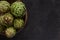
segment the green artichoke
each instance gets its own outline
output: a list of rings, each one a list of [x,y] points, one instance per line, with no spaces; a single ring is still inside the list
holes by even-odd
[[[14,28],[18,29],[23,28],[24,24],[24,20],[22,19],[15,19],[14,22]]]
[[[0,17],[0,24],[5,26],[9,26],[12,25],[14,17],[13,19],[13,16],[9,13],[8,13],[4,14],[4,15]]]
[[[25,13],[24,13],[26,9],[24,3],[20,2],[16,2],[18,1],[14,2],[11,6],[11,13],[16,17],[21,17],[25,15]]]
[[[6,29],[5,32],[6,36],[9,38],[11,38],[15,36],[16,32],[16,30],[12,27],[10,27]]]
[[[0,1],[0,12],[5,13],[3,12],[8,12],[6,11],[10,9],[10,4],[6,1]]]

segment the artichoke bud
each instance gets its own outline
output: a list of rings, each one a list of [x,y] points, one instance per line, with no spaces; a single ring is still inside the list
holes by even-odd
[[[13,19],[14,19],[12,15],[10,13],[6,13],[3,18],[4,19],[4,23],[10,25],[13,23]]]
[[[22,2],[16,2],[18,1],[14,2],[11,6],[11,13],[16,17],[23,17],[25,14],[25,9],[26,11],[25,4]]]
[[[0,12],[2,13],[7,12],[10,8],[10,4],[6,1],[0,1]]]
[[[24,24],[24,20],[22,19],[15,19],[14,22],[14,27],[17,29],[23,28]]]
[[[5,32],[6,36],[9,38],[11,38],[15,36],[16,32],[16,30],[12,27],[10,27],[6,29]]]

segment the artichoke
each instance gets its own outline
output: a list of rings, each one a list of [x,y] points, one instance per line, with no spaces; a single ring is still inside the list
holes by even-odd
[[[8,13],[4,14],[4,15],[0,17],[0,24],[5,26],[9,25],[8,26],[12,25],[14,17],[13,19],[13,16],[9,13]]]
[[[0,11],[1,13],[8,12],[6,11],[10,9],[10,4],[6,1],[0,1]]]
[[[5,32],[6,36],[9,38],[11,38],[15,36],[16,32],[16,30],[12,27],[10,27],[6,29]]]
[[[26,14],[24,13],[26,9],[24,3],[20,2],[16,2],[18,1],[14,2],[11,6],[11,13],[16,17],[22,17]]]
[[[10,13],[6,13],[3,18],[5,20],[3,22],[7,25],[12,25],[14,17],[13,19],[13,17]]]
[[[24,20],[22,19],[15,19],[14,22],[14,28],[18,29],[23,28],[24,24]]]

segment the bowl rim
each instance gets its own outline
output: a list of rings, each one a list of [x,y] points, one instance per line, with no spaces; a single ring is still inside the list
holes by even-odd
[[[24,27],[25,29],[25,27],[27,23],[28,17],[28,15],[27,8],[25,14],[24,19],[25,17],[24,21],[24,25],[23,28],[20,29],[19,29],[17,33],[18,33],[23,30]]]

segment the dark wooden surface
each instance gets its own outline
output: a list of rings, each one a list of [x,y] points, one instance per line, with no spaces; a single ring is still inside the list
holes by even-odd
[[[29,16],[27,24],[25,28],[13,38],[12,39],[8,39],[4,37],[1,36],[0,39],[3,40],[60,40],[60,1],[58,0],[23,0],[24,4],[25,3],[29,13]]]

